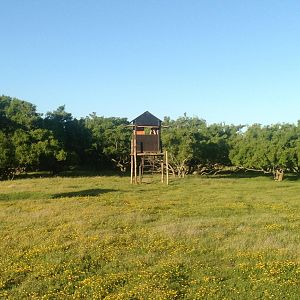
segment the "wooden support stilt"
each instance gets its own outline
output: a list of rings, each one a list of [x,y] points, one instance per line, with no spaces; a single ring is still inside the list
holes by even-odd
[[[164,163],[162,160],[161,165],[161,181],[163,184],[164,180]]]
[[[140,163],[139,168],[139,184],[143,183],[142,182],[142,167]]]
[[[136,147],[137,148],[136,140],[136,136],[134,133],[134,139],[133,143],[134,149],[134,183],[137,184],[137,151]]]
[[[169,152],[165,151],[166,166],[166,182],[168,186],[169,182],[169,175],[168,168],[169,170],[168,161],[168,153]]]
[[[142,157],[141,164],[141,177],[143,180],[144,170],[144,165],[145,161],[144,157]]]
[[[136,185],[137,183],[137,156],[135,152],[134,157],[134,181]]]
[[[132,153],[131,155],[131,184],[133,184],[133,174],[134,160]]]

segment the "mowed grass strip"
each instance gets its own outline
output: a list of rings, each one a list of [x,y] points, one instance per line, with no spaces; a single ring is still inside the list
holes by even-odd
[[[128,177],[94,177],[26,179],[0,182],[0,298],[9,299],[202,299],[299,299],[300,291],[300,181],[274,182],[266,177],[248,178],[214,178],[190,177],[180,180],[173,180],[168,187],[159,183],[159,177],[146,178],[146,184],[130,186]]]

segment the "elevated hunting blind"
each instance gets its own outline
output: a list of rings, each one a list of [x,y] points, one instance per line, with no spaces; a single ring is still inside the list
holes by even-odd
[[[160,169],[161,173],[161,181],[164,182],[164,168],[166,171],[167,183],[168,185],[168,160],[167,153],[162,151],[161,134],[162,121],[147,111],[131,121],[133,130],[131,142],[131,183],[137,183],[137,168],[139,173],[139,183],[141,183],[143,175],[145,170],[150,167],[152,173]]]

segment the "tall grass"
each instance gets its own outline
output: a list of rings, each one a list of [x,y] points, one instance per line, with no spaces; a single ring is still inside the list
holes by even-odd
[[[0,183],[0,298],[11,299],[206,299],[299,299],[300,291],[300,181],[274,182],[265,177],[239,179],[190,177],[180,180],[173,180],[168,188],[159,183],[159,177],[148,178],[146,184],[130,185],[127,177],[93,177],[25,179]]]

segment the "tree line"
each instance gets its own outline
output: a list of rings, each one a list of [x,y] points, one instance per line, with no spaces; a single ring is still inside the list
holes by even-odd
[[[50,171],[54,174],[76,167],[89,168],[95,168],[99,170],[118,169],[125,173],[130,163],[130,149],[131,129],[125,126],[130,122],[125,118],[96,116],[95,112],[84,118],[76,119],[62,105],[55,110],[44,115],[38,113],[35,104],[7,96],[0,96],[0,179],[12,178],[17,174],[30,171]],[[222,171],[256,171],[273,174],[276,179],[282,179],[283,172],[300,173],[300,124],[277,124],[264,126],[259,124],[248,126],[241,125],[207,124],[205,120],[185,115],[174,120],[166,116],[163,121],[162,138],[163,148],[169,152],[169,167],[174,176],[184,176],[191,173],[204,174],[215,174]]]

